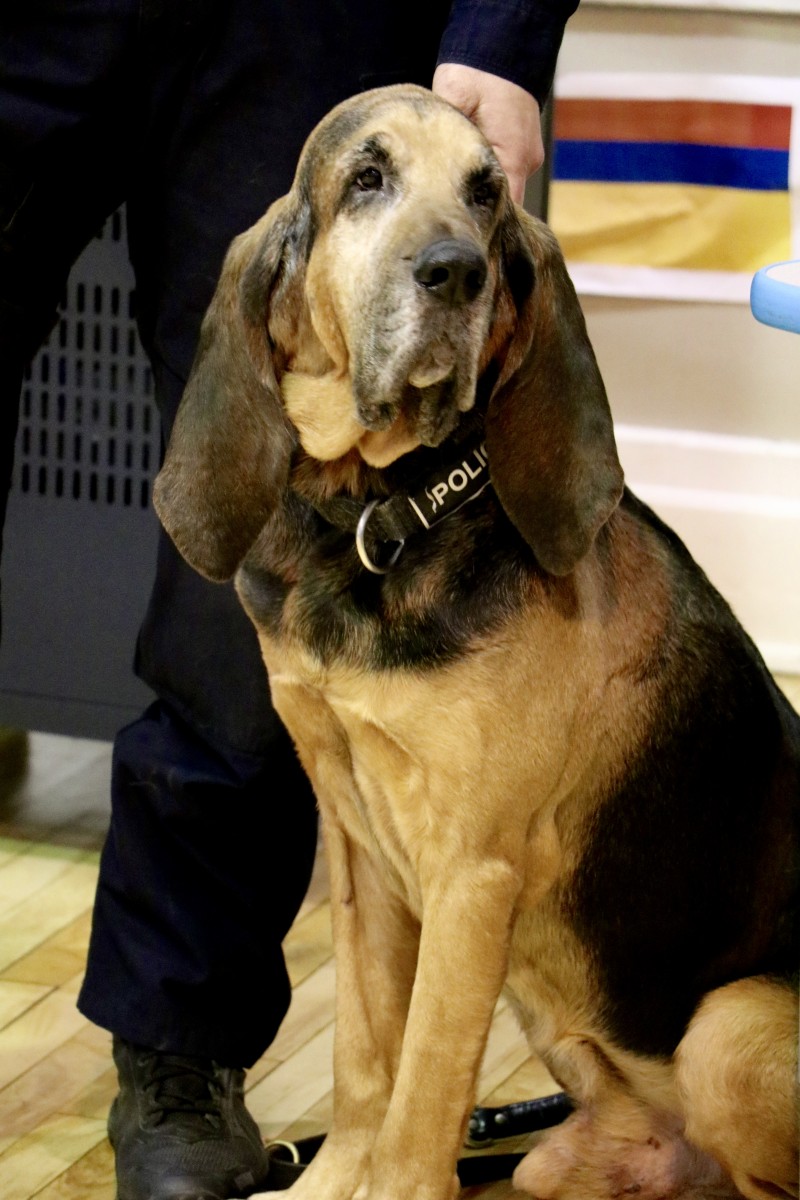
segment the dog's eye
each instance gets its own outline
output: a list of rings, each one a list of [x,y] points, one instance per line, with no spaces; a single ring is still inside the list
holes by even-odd
[[[492,180],[487,179],[477,182],[472,189],[472,199],[473,203],[480,207],[491,208],[497,203],[499,192],[497,184]]]
[[[360,190],[365,191],[375,191],[380,190],[383,185],[383,176],[380,170],[375,167],[368,167],[359,173],[356,179],[356,183]]]

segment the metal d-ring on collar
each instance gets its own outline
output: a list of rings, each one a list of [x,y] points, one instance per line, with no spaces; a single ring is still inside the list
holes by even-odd
[[[374,499],[366,505],[361,515],[356,528],[355,539],[357,551],[361,562],[371,573],[380,575],[385,574],[395,565],[399,558],[405,543],[405,538],[399,541],[392,555],[385,566],[381,567],[373,561],[366,548],[365,541],[366,530],[369,519],[379,501],[378,499]]]

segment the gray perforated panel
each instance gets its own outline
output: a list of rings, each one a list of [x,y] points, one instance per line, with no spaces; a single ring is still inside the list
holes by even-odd
[[[122,214],[117,213],[96,244],[89,248],[71,275],[59,323],[29,369],[22,391],[17,461],[13,486],[25,494],[66,498],[74,502],[148,508],[150,485],[158,454],[159,424],[152,400],[152,379],[149,364],[140,346],[135,325],[135,294],[124,250]]]
[[[149,501],[160,452],[160,424],[153,400],[151,371],[136,334],[133,278],[126,251],[124,213],[120,210],[85,251],[71,273],[59,322],[28,370],[23,387],[3,559],[3,644],[0,648],[0,723],[107,738],[151,698],[131,670],[133,647],[152,579],[157,525]]]

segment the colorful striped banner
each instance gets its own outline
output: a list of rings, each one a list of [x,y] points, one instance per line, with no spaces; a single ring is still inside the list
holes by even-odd
[[[796,256],[800,247],[797,174],[800,167],[800,84],[795,80],[692,76],[572,75],[558,81],[554,127],[555,139],[550,217],[580,291],[626,295],[653,295],[746,301],[752,274],[764,264]]]

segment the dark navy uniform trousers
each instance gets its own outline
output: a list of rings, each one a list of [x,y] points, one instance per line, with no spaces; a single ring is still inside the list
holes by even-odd
[[[450,0],[422,4],[345,0],[7,0],[0,23],[0,499],[5,505],[22,371],[51,326],[70,265],[109,213],[126,200],[141,336],[153,363],[157,402],[168,434],[192,360],[198,333],[228,242],[289,188],[303,139],[332,105],[363,88],[406,79],[429,84]],[[78,1003],[88,1018],[132,1041],[160,1049],[208,1055],[227,1065],[250,1065],[271,1041],[288,1005],[290,993],[280,945],[306,890],[317,841],[313,796],[271,702],[255,636],[230,587],[209,584],[191,571],[163,536],[152,597],[137,648],[137,671],[159,697],[153,707],[115,739],[111,828],[102,857],[86,980]]]

